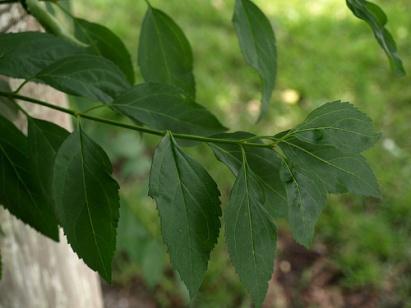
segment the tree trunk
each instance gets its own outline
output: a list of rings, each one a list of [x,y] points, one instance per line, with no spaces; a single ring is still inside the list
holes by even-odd
[[[73,252],[62,232],[60,236],[60,243],[56,243],[41,235],[9,214],[6,210],[0,207],[0,224],[3,234],[0,233],[0,249],[2,257],[3,276],[0,282],[0,308],[39,308],[52,307],[99,308],[103,306],[100,286],[98,276],[85,265]],[[33,19],[24,12],[18,4],[0,6],[0,32],[15,32],[27,30],[37,30],[40,28]],[[29,84],[22,90],[22,94],[52,102],[64,106],[68,103],[63,94],[41,85]],[[25,105],[26,109],[33,116],[51,121],[70,129],[70,121],[66,115],[36,106]],[[25,124],[23,119],[17,119],[16,123],[24,130]],[[18,80],[9,80],[14,89],[18,83]]]

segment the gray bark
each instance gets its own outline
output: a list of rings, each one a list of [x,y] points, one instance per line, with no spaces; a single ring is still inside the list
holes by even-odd
[[[7,211],[0,207],[0,225],[4,234],[0,235],[0,249],[2,257],[3,278],[0,282],[0,308],[39,308],[54,307],[99,308],[103,306],[100,286],[98,276],[85,265],[73,252],[61,231],[61,243],[56,243],[43,236],[10,215]],[[28,30],[37,30],[40,28],[33,19],[25,14],[18,4],[6,6],[0,6],[0,32],[14,32]],[[21,91],[22,94],[52,102],[62,106],[68,105],[66,99],[63,94],[44,86],[29,84]],[[65,115],[42,107],[24,104],[29,113],[33,116],[51,121],[70,129],[70,121]],[[15,122],[24,130],[25,124],[22,118]],[[14,89],[20,81],[10,80]]]

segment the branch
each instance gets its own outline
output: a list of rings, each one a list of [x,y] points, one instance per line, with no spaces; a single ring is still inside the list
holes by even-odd
[[[0,91],[0,96],[23,101],[39,105],[65,113],[77,117],[114,126],[159,136],[164,136],[168,131],[157,130],[137,125],[128,124],[107,119],[90,115],[70,109],[54,105],[47,102],[25,96],[10,92],[6,92]],[[177,139],[182,139],[208,143],[218,143],[233,144],[254,147],[272,148],[274,144],[254,143],[250,143],[243,139],[241,140],[234,140],[218,138],[207,137],[196,135],[177,133],[172,133],[173,137]]]

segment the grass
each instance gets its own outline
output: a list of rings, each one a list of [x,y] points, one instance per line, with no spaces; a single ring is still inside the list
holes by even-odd
[[[290,128],[303,119],[308,112],[325,102],[338,99],[349,100],[371,116],[383,136],[380,142],[366,154],[380,182],[384,197],[382,201],[365,199],[347,195],[330,198],[317,230],[316,242],[327,246],[327,256],[342,274],[338,287],[350,290],[367,287],[383,292],[382,302],[388,305],[401,305],[411,300],[411,252],[409,241],[411,234],[411,140],[410,136],[411,98],[410,76],[399,79],[392,75],[384,54],[375,41],[368,26],[352,16],[341,0],[306,1],[302,0],[254,1],[267,13],[275,28],[279,55],[278,81],[268,116],[255,126],[260,95],[260,81],[254,72],[244,63],[231,22],[233,1],[214,0],[210,1],[153,1],[152,5],[160,8],[172,16],[184,30],[193,47],[198,100],[220,117],[224,124],[234,130],[241,129],[267,134]],[[144,1],[126,0],[118,1],[94,0],[75,3],[75,10],[78,15],[103,23],[125,40],[136,63],[139,29],[146,7]],[[212,256],[209,272],[197,304],[202,307],[248,304],[248,299],[228,261],[222,239]],[[152,150],[158,139],[152,137],[142,144],[138,137],[125,137],[126,141],[114,148],[126,149],[124,153],[112,153],[120,172],[129,172],[122,179],[127,183],[126,194],[138,199],[132,207],[154,208],[146,195],[146,179]],[[389,28],[395,37],[407,71],[411,74],[411,19],[409,13],[411,6],[408,0],[379,1],[389,17]],[[216,179],[226,198],[233,178],[207,154],[205,164]],[[158,236],[158,218],[154,213],[145,219]],[[166,279],[159,283],[169,289],[177,288]],[[104,144],[111,144],[113,139],[99,133]],[[136,150],[126,150],[135,146]]]

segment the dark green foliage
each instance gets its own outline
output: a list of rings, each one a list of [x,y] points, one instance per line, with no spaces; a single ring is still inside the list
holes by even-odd
[[[186,94],[194,98],[195,96],[195,83],[193,73],[193,59],[191,47],[187,39],[179,26],[167,15],[162,11],[149,6],[146,13],[141,29],[138,56],[138,63],[143,77],[146,82],[154,82],[170,84],[185,90]]]
[[[275,84],[277,65],[277,55],[274,32],[270,22],[261,10],[250,0],[236,0],[233,22],[235,26],[241,49],[247,63],[253,67],[259,74],[263,82],[262,101],[262,107],[260,117],[268,110],[270,101]]]
[[[249,167],[245,153],[243,151],[242,160],[242,166],[237,175],[237,178],[232,189],[229,202],[224,211],[225,237],[231,259],[242,282],[249,291],[257,307],[261,306],[268,288],[268,284],[274,267],[274,260],[276,245],[276,230],[275,226],[266,213],[264,208],[265,196],[264,192],[258,179],[251,168]]]
[[[380,135],[376,133],[370,118],[350,104],[345,102],[338,102],[326,103],[309,114],[303,123],[297,126],[292,132],[294,136],[302,141],[313,144],[330,145],[344,152],[353,153],[361,152],[369,148],[378,140]]]
[[[29,165],[30,174],[33,181],[32,185],[45,197],[43,202],[47,203],[47,207],[54,213],[54,204],[51,192],[52,188],[53,167],[57,151],[69,134],[66,130],[52,123],[32,118],[28,118],[28,141]]]
[[[119,208],[118,185],[111,176],[112,169],[110,161],[104,151],[85,134],[80,127],[66,139],[58,151],[55,161],[53,180],[53,195],[55,202],[55,208],[58,219],[73,249],[87,264],[91,268],[99,272],[105,280],[111,281],[111,263],[115,248],[117,223],[119,216]]]
[[[390,32],[385,27],[388,21],[387,17],[382,9],[377,5],[371,2],[364,0],[346,0],[347,5],[355,16],[365,21],[371,28],[377,41],[386,54],[389,60],[392,69],[396,74],[401,75],[405,75],[405,70],[402,63],[401,59],[398,54],[396,44]]]
[[[120,68],[130,83],[134,83],[134,70],[130,55],[124,44],[117,35],[113,33],[110,29],[98,24],[90,22],[86,20],[78,18],[73,18],[75,26],[75,36],[81,41],[89,45],[93,53],[100,55],[110,60]]]
[[[67,57],[55,62],[41,71],[35,76],[35,80],[45,83],[59,90],[73,95],[80,96],[90,99],[107,103],[112,101],[118,94],[130,87],[129,83],[121,71],[110,61],[98,56],[88,55],[79,55],[75,56]]]
[[[276,223],[279,218],[287,219],[295,239],[307,247],[312,242],[316,223],[326,203],[327,193],[350,193],[378,198],[380,193],[376,178],[361,153],[372,146],[379,138],[369,118],[349,103],[335,102],[325,104],[310,113],[304,122],[292,129],[272,136],[258,136],[247,132],[223,133],[227,130],[209,110],[195,102],[195,85],[193,73],[193,55],[187,38],[171,17],[149,5],[141,30],[138,62],[145,83],[133,86],[134,72],[129,54],[123,42],[113,33],[103,26],[73,17],[76,37],[60,29],[47,13],[53,6],[50,2],[47,10],[41,10],[37,16],[57,36],[41,33],[0,34],[0,74],[44,83],[68,94],[100,102],[132,120],[134,125],[94,116],[19,95],[0,80],[0,111],[4,113],[4,105],[14,116],[21,107],[15,104],[14,99],[40,104],[75,116],[79,127],[71,134],[51,123],[26,116],[28,120],[28,137],[24,135],[9,121],[0,116],[0,203],[17,217],[45,235],[58,240],[58,222],[76,253],[93,269],[99,272],[107,281],[111,281],[111,264],[116,245],[116,232],[119,215],[118,185],[112,177],[112,166],[103,149],[87,136],[80,124],[81,118],[164,137],[154,153],[150,175],[149,194],[156,202],[161,222],[161,231],[173,265],[193,297],[197,294],[207,270],[210,254],[218,239],[221,213],[218,186],[203,167],[186,154],[176,141],[206,142],[219,160],[229,168],[236,178],[228,203],[224,208],[225,239],[232,262],[242,282],[249,291],[256,305],[262,306],[274,265],[276,246]],[[275,83],[277,67],[275,37],[269,20],[255,4],[248,0],[236,0],[233,21],[245,60],[259,73],[264,84],[260,117],[267,111]],[[384,27],[387,21],[381,9],[372,3],[358,0],[347,0],[348,4],[356,16],[367,21],[398,72],[404,72],[391,36]],[[132,258],[141,260],[150,271],[157,271],[153,281],[161,277],[163,255],[158,241],[126,247],[120,236],[119,248],[127,251]],[[138,228],[128,229],[133,217],[123,217],[121,227],[127,237],[149,236]],[[124,208],[123,215],[130,215]]]
[[[29,79],[33,77],[49,65],[63,58],[85,52],[85,50],[51,34],[36,32],[24,32],[22,33],[9,33],[0,35],[0,74],[11,77]]]
[[[284,170],[282,173],[282,178],[284,181],[286,186],[288,203],[288,221],[294,237],[296,241],[308,247],[311,243],[314,233],[314,229],[320,214],[325,204],[327,193],[321,180],[306,173],[304,169],[293,169],[286,160],[284,162]]]
[[[249,168],[253,171],[255,177],[258,181],[264,193],[264,208],[267,214],[273,219],[287,216],[287,203],[285,189],[280,177],[281,161],[273,150],[265,148],[256,148],[246,147],[244,150]],[[242,159],[242,152],[239,145],[233,145],[217,143],[210,144],[210,145],[218,159],[225,164],[233,173],[236,177],[243,164]],[[256,136],[250,133],[238,132],[237,133],[216,135],[216,137],[227,139],[239,139],[255,138]]]
[[[210,135],[227,130],[221,124],[215,116],[202,106],[196,103],[180,89],[170,85],[153,83],[145,83],[134,87],[126,91],[113,102],[113,106],[118,110],[132,119],[145,124],[151,127],[163,130],[169,130],[180,133],[188,133],[202,135]]]
[[[36,189],[35,182],[30,171],[30,166],[27,139],[14,125],[4,118],[0,116],[0,182],[0,203],[11,213],[43,234],[55,240],[58,240],[58,232],[57,223],[52,209],[47,201],[47,197],[40,191]]]
[[[217,241],[220,227],[219,218],[221,214],[218,188],[214,181],[208,174],[204,168],[181,150],[169,132],[161,142],[154,155],[150,176],[149,195],[155,199],[160,214],[163,239],[167,245],[172,263],[189,290],[191,298],[196,295],[201,285],[207,266],[210,253]]]
[[[0,97],[0,115],[2,115],[6,118],[10,119],[14,119],[17,116],[18,112],[18,107],[15,101],[12,99],[8,97]],[[8,92],[12,92],[8,82],[4,80],[0,79],[0,91]]]

